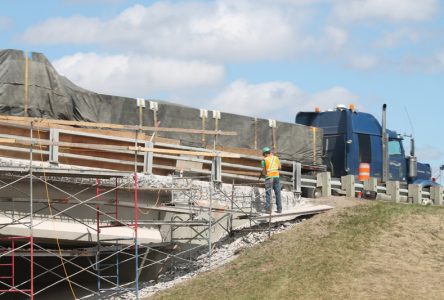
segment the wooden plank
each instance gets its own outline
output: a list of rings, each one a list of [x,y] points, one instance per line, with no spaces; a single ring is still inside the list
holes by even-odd
[[[0,138],[0,143],[3,143],[12,144],[16,143],[16,139],[10,138]]]
[[[101,128],[121,130],[135,130],[157,132],[172,132],[179,133],[198,134],[215,135],[232,136],[236,136],[238,132],[226,131],[228,132],[217,130],[219,131],[194,129],[176,128],[150,127],[143,126],[125,125],[102,123],[85,122],[79,121],[58,120],[35,118],[30,118],[11,116],[0,116],[0,120],[15,121],[25,121],[30,123],[32,122],[36,127],[43,125],[49,127],[50,124],[68,125],[75,126],[80,126],[92,128]]]
[[[110,136],[118,138],[120,137],[124,138],[135,139],[136,135],[134,132],[124,131],[119,131],[103,129],[81,128],[77,128],[65,126],[58,126],[62,129],[66,129],[71,131],[75,131],[83,133],[89,133],[93,134]],[[165,138],[163,137],[156,136],[153,138],[153,142],[158,142],[176,145],[180,145],[180,141],[176,139]],[[150,141],[153,135],[149,135],[142,132],[138,135],[138,139],[145,141]]]
[[[32,142],[28,139],[16,139],[15,143],[23,145],[31,145],[31,143],[36,146],[47,146],[52,145],[62,147],[69,147],[85,149],[102,150],[125,150],[143,152],[150,152],[168,154],[187,155],[194,156],[217,157],[215,156],[226,157],[231,157],[238,158],[239,155],[232,153],[217,153],[198,151],[179,150],[171,149],[149,148],[144,147],[124,146],[109,145],[95,144],[71,143],[65,142],[56,142],[56,143],[45,140],[33,140]]]
[[[225,152],[235,153],[252,156],[256,156],[256,157],[260,158],[262,157],[262,153],[261,150],[249,149],[245,148],[229,147],[216,146],[216,150],[222,151]],[[213,149],[213,147],[206,147],[209,149]]]
[[[220,156],[221,157],[232,157],[237,158],[241,157],[237,154],[231,153],[215,153],[209,152],[191,151],[183,150],[163,149],[155,148],[137,147],[131,146],[130,145],[129,150],[144,152],[150,152],[168,154],[178,154],[195,156],[214,157]]]
[[[249,171],[239,170],[231,170],[223,169],[223,173],[234,174],[241,175],[250,176],[258,178],[260,174],[260,172]]]
[[[38,126],[34,126],[40,131],[40,135],[46,138],[48,137],[48,129],[57,129],[69,131],[73,132],[86,133],[107,136],[118,138],[122,138],[135,139],[136,135],[135,131],[129,131],[106,129],[102,129],[84,128],[54,124],[38,124]],[[20,121],[0,121],[0,132],[3,133],[19,135],[24,136],[29,136],[30,122]],[[157,142],[177,145],[181,144],[179,140],[155,136],[152,142]],[[142,132],[138,133],[138,139],[145,141],[150,141],[152,136],[153,135],[148,135]],[[68,135],[70,133],[62,133]],[[36,135],[38,134],[34,132]]]
[[[29,137],[30,135],[30,128],[24,128],[19,125],[15,124],[10,125],[12,124],[10,122],[6,123],[0,122],[0,133],[3,134],[21,136],[25,137]],[[34,129],[33,132],[34,137],[38,137],[39,136],[44,138],[48,138],[49,134],[48,132],[44,130],[40,131],[41,130]]]
[[[228,158],[224,158],[223,162],[226,163],[237,165],[253,167],[261,167],[261,162],[256,160],[252,160],[245,158],[230,158],[226,157]]]

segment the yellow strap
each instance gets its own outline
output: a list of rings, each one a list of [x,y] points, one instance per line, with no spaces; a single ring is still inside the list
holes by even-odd
[[[28,87],[29,83],[28,82],[29,63],[28,62],[28,52],[26,49],[25,56],[25,73],[24,92],[24,116],[27,117],[28,115],[28,104],[29,100]]]
[[[313,163],[316,164],[316,127],[312,127],[313,135]]]

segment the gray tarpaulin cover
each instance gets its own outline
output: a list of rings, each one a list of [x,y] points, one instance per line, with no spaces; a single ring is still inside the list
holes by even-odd
[[[138,125],[139,121],[137,104],[136,99],[99,94],[80,88],[58,73],[44,55],[39,53],[32,53],[28,65],[28,83],[29,97],[27,105],[28,116],[57,119],[132,125]],[[322,130],[300,125],[281,122],[277,122],[274,134],[275,138],[273,143],[273,130],[270,126],[268,120],[227,113],[222,113],[217,125],[218,130],[239,132],[237,136],[217,136],[217,146],[253,149],[268,146],[275,146],[280,158],[299,161],[305,164],[322,164]],[[0,114],[7,115],[24,116],[25,57],[23,51],[13,50],[1,50],[0,55]],[[158,111],[155,112],[146,107],[143,114],[143,126],[154,126],[154,113],[162,127],[216,130],[216,122],[213,118],[212,111],[208,111],[208,118],[202,120],[199,109],[158,101]],[[183,145],[199,147],[213,145],[215,138],[211,135],[206,135],[204,141],[200,134],[169,133],[158,132],[159,136],[180,140]]]

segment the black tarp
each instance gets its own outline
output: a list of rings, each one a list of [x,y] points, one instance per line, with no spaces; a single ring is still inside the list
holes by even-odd
[[[80,88],[59,74],[43,54],[33,52],[28,64],[28,85],[29,93],[27,104],[25,104],[25,57],[23,51],[13,50],[1,50],[0,55],[0,114],[7,115],[24,116],[24,107],[27,106],[28,116],[45,118],[131,125],[138,125],[139,121],[137,104],[136,99],[99,94]],[[224,131],[236,131],[238,136],[217,136],[216,146],[253,149],[268,146],[275,146],[280,157],[284,159],[295,160],[307,164],[322,164],[322,130],[300,125],[281,122],[276,122],[273,140],[273,130],[268,120],[255,118],[222,112],[217,129]],[[208,111],[208,116],[203,123],[199,109],[158,101],[158,109],[156,115],[161,127],[197,129],[205,129],[212,130],[216,129],[216,122],[212,115],[212,111]],[[203,141],[201,134],[168,133],[159,131],[158,136],[180,140],[183,145],[203,147],[202,146],[214,145],[214,136],[206,135]],[[154,126],[154,112],[147,107],[143,113],[143,126]]]

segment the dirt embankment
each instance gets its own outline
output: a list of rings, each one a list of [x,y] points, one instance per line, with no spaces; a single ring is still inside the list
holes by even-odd
[[[335,206],[335,210],[316,216],[280,234],[274,236],[271,240],[244,251],[237,259],[222,267],[199,276],[185,283],[156,295],[154,299],[444,299],[444,208],[439,207],[372,202],[340,197],[317,199],[316,204],[327,204]]]

